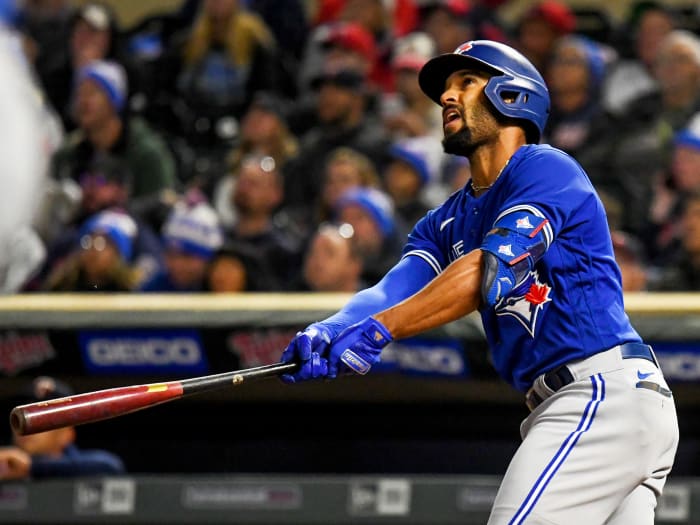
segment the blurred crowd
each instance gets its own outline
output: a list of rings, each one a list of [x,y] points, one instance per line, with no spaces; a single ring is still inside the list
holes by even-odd
[[[31,227],[18,231],[9,251],[12,262],[2,285],[3,292],[117,292],[354,291],[373,284],[399,259],[407,234],[419,218],[470,179],[468,160],[442,153],[442,110],[421,92],[417,80],[420,67],[433,55],[450,52],[466,40],[484,38],[506,42],[523,52],[542,71],[550,90],[553,106],[543,141],[572,154],[585,168],[604,201],[626,290],[700,291],[700,12],[692,1],[686,9],[649,1],[633,2],[624,20],[614,21],[603,11],[573,8],[552,0],[537,1],[509,24],[503,18],[504,0],[186,0],[175,10],[151,15],[124,29],[109,4],[63,0],[24,0],[4,22],[17,40],[42,104],[42,134],[48,169]]]

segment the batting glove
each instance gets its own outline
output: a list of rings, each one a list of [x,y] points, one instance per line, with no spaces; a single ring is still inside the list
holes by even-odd
[[[340,363],[342,363],[354,372],[363,375],[369,372],[372,365],[380,361],[380,354],[383,348],[393,341],[393,337],[384,325],[372,317],[367,317],[362,321],[350,326],[340,333],[332,345],[328,359],[328,367],[327,378],[334,378],[338,375]]]
[[[312,379],[326,377],[328,370],[328,362],[326,358],[321,356],[326,354],[332,337],[332,331],[321,323],[314,323],[302,331],[297,333],[282,354],[280,362],[299,362],[301,365],[298,371],[293,374],[284,374],[279,377],[284,383],[291,384]]]

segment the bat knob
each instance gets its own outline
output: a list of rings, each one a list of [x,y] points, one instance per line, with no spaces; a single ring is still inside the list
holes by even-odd
[[[21,410],[21,407],[16,407],[11,411],[10,418],[10,425],[14,432],[19,435],[24,435],[26,428],[26,416],[23,410]]]

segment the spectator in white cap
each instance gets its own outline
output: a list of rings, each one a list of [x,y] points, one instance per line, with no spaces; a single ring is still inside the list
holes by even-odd
[[[164,224],[161,232],[165,251],[165,268],[142,286],[142,291],[155,292],[199,292],[205,290],[209,264],[223,244],[223,233],[218,216],[213,208],[200,193],[193,192],[185,196],[180,202],[176,203]]]
[[[73,107],[78,129],[66,136],[64,144],[54,155],[52,165],[52,176],[56,181],[72,180],[78,183],[85,174],[93,171],[92,167],[101,159],[108,156],[120,163],[132,175],[128,206],[140,209],[139,203],[156,199],[164,189],[175,189],[176,179],[174,157],[163,139],[141,117],[129,115],[127,106],[128,84],[123,67],[115,61],[99,60],[91,62],[79,71],[75,85]]]

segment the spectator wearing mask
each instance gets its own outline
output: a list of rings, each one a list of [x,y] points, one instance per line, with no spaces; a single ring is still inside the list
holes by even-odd
[[[77,442],[77,433],[74,426],[67,426],[44,432],[22,436],[13,432],[13,442],[11,446],[0,447],[0,480],[29,480],[33,481],[54,479],[102,476],[113,476],[125,474],[126,468],[121,458],[112,452],[102,449],[82,449]],[[35,379],[14,398],[17,405],[39,402],[49,402],[53,399],[69,396],[74,393],[71,387],[66,383],[47,376],[40,376]]]

